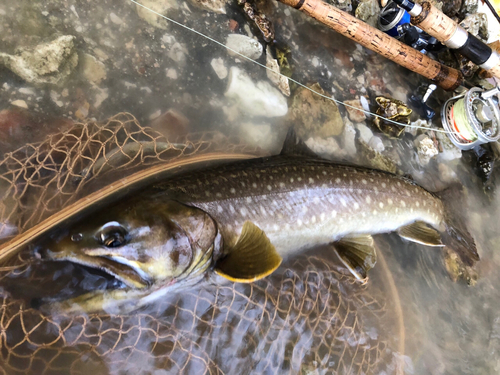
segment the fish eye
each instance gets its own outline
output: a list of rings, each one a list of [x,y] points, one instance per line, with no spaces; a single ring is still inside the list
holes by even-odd
[[[125,228],[124,228],[116,222],[112,222],[107,224],[103,226],[97,234],[96,237],[99,243],[107,247],[113,248],[118,247],[126,243],[126,236],[127,232]]]

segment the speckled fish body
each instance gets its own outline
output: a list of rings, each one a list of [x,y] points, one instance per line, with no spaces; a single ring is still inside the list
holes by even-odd
[[[223,236],[226,246],[232,246],[237,239],[245,222],[251,221],[264,231],[279,253],[283,255],[316,245],[329,243],[347,235],[383,233],[393,231],[412,222],[421,221],[439,229],[443,219],[443,205],[438,198],[408,179],[379,171],[335,164],[324,160],[284,155],[235,163],[182,176],[154,188],[153,197],[161,201],[162,194],[208,212],[218,224]]]

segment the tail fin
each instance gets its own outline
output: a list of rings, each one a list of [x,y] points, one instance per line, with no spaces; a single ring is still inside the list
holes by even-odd
[[[445,231],[442,235],[442,241],[446,247],[456,253],[465,266],[473,266],[479,259],[479,257],[474,239],[467,229],[464,217],[464,208],[457,206],[465,200],[461,185],[454,185],[436,195],[441,198],[444,207],[445,225]]]

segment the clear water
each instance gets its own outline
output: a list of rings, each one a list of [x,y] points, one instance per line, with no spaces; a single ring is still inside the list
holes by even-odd
[[[0,51],[13,54],[17,48],[49,41],[60,35],[73,35],[81,64],[87,54],[97,58],[93,73],[86,74],[79,65],[66,82],[58,86],[34,85],[27,83],[5,68],[0,68],[0,109],[9,108],[9,102],[21,101],[36,114],[36,120],[16,122],[6,119],[0,124],[0,149],[3,153],[64,128],[68,123],[44,119],[63,117],[75,121],[101,120],[123,111],[131,112],[143,125],[148,125],[162,113],[172,109],[187,120],[174,129],[155,125],[167,135],[176,135],[182,131],[216,130],[241,137],[272,152],[278,150],[289,126],[305,127],[287,117],[253,117],[249,108],[236,112],[234,102],[224,96],[229,78],[219,78],[209,63],[220,58],[227,69],[236,65],[256,82],[267,79],[265,70],[253,63],[229,56],[227,50],[195,34],[170,23],[163,29],[156,28],[139,18],[135,5],[125,0],[96,2],[72,0],[28,1],[11,2],[0,0]],[[303,268],[290,260],[286,267],[267,283],[251,287],[215,286],[220,280],[203,288],[190,290],[190,296],[202,296],[202,307],[188,299],[180,306],[175,296],[136,314],[121,318],[86,317],[89,329],[74,350],[87,350],[89,354],[79,365],[72,365],[71,353],[51,361],[51,349],[39,355],[62,373],[112,372],[118,368],[157,374],[176,373],[181,370],[167,358],[172,354],[182,364],[182,355],[196,357],[184,371],[194,374],[208,362],[213,373],[273,373],[279,367],[293,373],[328,373],[330,364],[304,357],[300,352],[318,332],[328,332],[311,323],[319,321],[320,310],[315,310],[294,325],[293,316],[286,308],[276,310],[278,320],[264,320],[262,310],[249,308],[249,294],[265,299],[266,292],[277,298],[286,288],[286,279],[306,277]],[[397,288],[404,319],[405,337],[404,353],[397,350],[402,347],[397,332],[393,298],[388,291],[386,274],[378,266],[362,298],[371,298],[383,307],[385,322],[377,326],[377,336],[366,345],[378,346],[382,339],[389,343],[390,355],[404,362],[405,374],[495,374],[500,370],[500,305],[497,245],[499,232],[497,198],[485,200],[470,165],[457,160],[445,163],[470,190],[468,202],[459,202],[476,238],[482,260],[478,265],[479,279],[475,287],[452,282],[447,275],[439,251],[405,243],[394,235],[380,236],[378,240]],[[390,95],[398,98],[415,89],[423,80],[308,19],[298,12],[276,3],[268,3],[262,8],[275,25],[277,47],[291,49],[290,59],[294,78],[305,84],[317,83],[340,100],[348,100],[364,94],[372,104],[376,95]],[[189,2],[180,3],[169,14],[173,19],[224,43],[236,20],[239,33],[260,36],[236,4],[228,4],[224,15],[200,9]],[[403,171],[412,175],[428,189],[437,189],[447,182],[433,162],[426,168],[416,168],[414,147],[403,141],[386,140],[386,147],[401,163]],[[0,331],[0,353],[7,361],[5,343],[23,336],[26,329],[14,320],[8,331]],[[65,265],[57,277],[82,280],[89,276],[94,285],[105,285],[105,279]],[[200,324],[207,317],[230,309],[217,324],[227,329],[211,331],[212,326]],[[45,325],[34,337],[42,341],[59,332],[56,326]],[[32,285],[21,292],[31,298],[44,294],[42,286]],[[101,319],[106,320],[111,333],[98,346],[96,340],[103,339]],[[370,164],[365,155],[358,153],[347,158],[359,164]],[[194,312],[199,324],[193,324],[177,310]],[[76,329],[66,331],[66,344],[79,337]],[[141,354],[149,351],[162,354],[154,362]],[[87,358],[103,363],[95,368],[82,365]],[[388,373],[398,373],[393,361],[383,369]],[[29,358],[20,358],[16,368],[28,367]],[[163,335],[160,345],[152,327],[159,328]],[[282,353],[282,357],[260,355],[254,353]],[[356,373],[346,365],[339,373]],[[362,310],[362,303],[350,302],[353,308]],[[7,296],[4,300],[3,310],[12,302]],[[311,364],[301,367],[298,357]],[[35,344],[24,342],[27,351]],[[340,115],[347,117],[345,109],[340,107]],[[269,132],[264,138],[252,134]],[[45,272],[41,270],[37,280],[42,280]],[[103,70],[106,74],[101,80],[97,79]],[[220,331],[230,336],[219,338]],[[116,335],[123,335],[124,340],[116,340]],[[305,134],[315,136],[310,128]],[[357,294],[344,291],[348,297]],[[325,295],[327,301],[335,296]]]

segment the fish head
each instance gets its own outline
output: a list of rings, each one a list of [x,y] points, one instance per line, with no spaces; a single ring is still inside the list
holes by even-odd
[[[133,199],[102,210],[52,238],[37,248],[37,253],[42,260],[67,261],[101,270],[124,283],[128,288],[143,289],[150,287],[170,285],[184,279],[201,274],[210,266],[214,248],[217,252],[221,245],[221,237],[218,232],[216,223],[209,215],[200,209],[182,204],[175,201],[159,202],[153,200]]]

